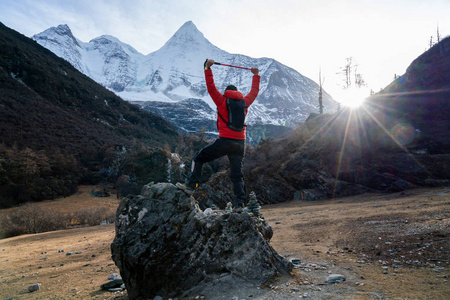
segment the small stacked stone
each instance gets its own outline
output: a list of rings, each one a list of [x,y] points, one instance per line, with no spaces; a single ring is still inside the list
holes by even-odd
[[[259,211],[260,211],[261,207],[258,202],[254,191],[252,191],[249,196],[250,199],[246,208],[247,213],[251,213],[256,217],[262,216],[261,215]]]
[[[226,213],[231,213],[233,209],[232,207],[232,203],[230,202],[228,202],[226,207],[225,209]]]

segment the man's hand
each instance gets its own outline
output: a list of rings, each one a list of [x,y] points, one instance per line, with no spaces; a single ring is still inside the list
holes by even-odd
[[[207,59],[207,61],[205,63],[205,68],[209,68],[208,69],[214,64],[214,60],[212,59]]]
[[[258,75],[259,73],[259,69],[257,68],[253,68],[255,67],[251,68],[251,72],[255,75]]]

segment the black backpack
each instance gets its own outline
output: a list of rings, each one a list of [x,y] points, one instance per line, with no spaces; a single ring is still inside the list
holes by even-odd
[[[243,130],[246,125],[244,124],[246,115],[246,109],[248,108],[246,105],[245,100],[241,99],[237,100],[237,99],[226,98],[226,103],[228,112],[229,122],[225,121],[225,119],[221,116],[219,112],[217,113],[220,117],[227,125],[231,130],[239,132]]]

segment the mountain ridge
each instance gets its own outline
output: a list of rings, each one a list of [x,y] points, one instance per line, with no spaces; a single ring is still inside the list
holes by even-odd
[[[72,47],[63,52],[61,48],[72,46],[67,43],[53,44],[43,43],[54,35],[55,26],[31,37],[39,43],[47,45],[49,49],[69,61],[81,71],[126,100],[131,101],[152,101],[175,102],[191,98],[201,99],[214,109],[216,109],[206,90],[202,66],[205,58],[213,58],[217,61],[235,65],[254,66],[260,69],[261,80],[260,93],[247,118],[248,124],[270,124],[277,125],[283,123],[290,127],[294,127],[305,120],[311,112],[318,112],[318,98],[319,86],[312,80],[273,59],[267,58],[253,58],[240,54],[231,54],[213,45],[198,29],[192,21],[188,21],[180,27],[168,41],[159,49],[146,55],[128,52],[124,48],[132,47],[121,42],[99,44],[95,38],[88,43],[81,44],[80,48]],[[244,94],[250,91],[252,73],[239,69],[215,66],[213,68],[216,84],[219,90],[224,90],[229,83],[237,86]],[[325,91],[324,98],[325,112],[335,112],[337,104]],[[209,120],[214,120],[217,115],[211,114]]]
[[[142,110],[119,97],[77,70],[69,63],[35,42],[0,23],[0,207],[5,207],[24,202],[55,198],[75,193],[78,183],[96,183],[105,178],[108,172],[120,177],[119,161],[134,151],[141,151],[141,156],[149,155],[154,147],[174,147],[179,141],[179,135],[175,128],[161,117]]]

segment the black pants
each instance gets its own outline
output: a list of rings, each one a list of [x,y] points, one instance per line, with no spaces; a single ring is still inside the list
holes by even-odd
[[[226,155],[230,162],[230,178],[233,184],[234,198],[233,205],[236,207],[241,206],[245,203],[246,197],[242,169],[245,147],[245,140],[240,140],[225,138],[221,138],[201,149],[193,158],[190,172],[191,172],[188,182],[189,185],[200,182],[203,164]]]

